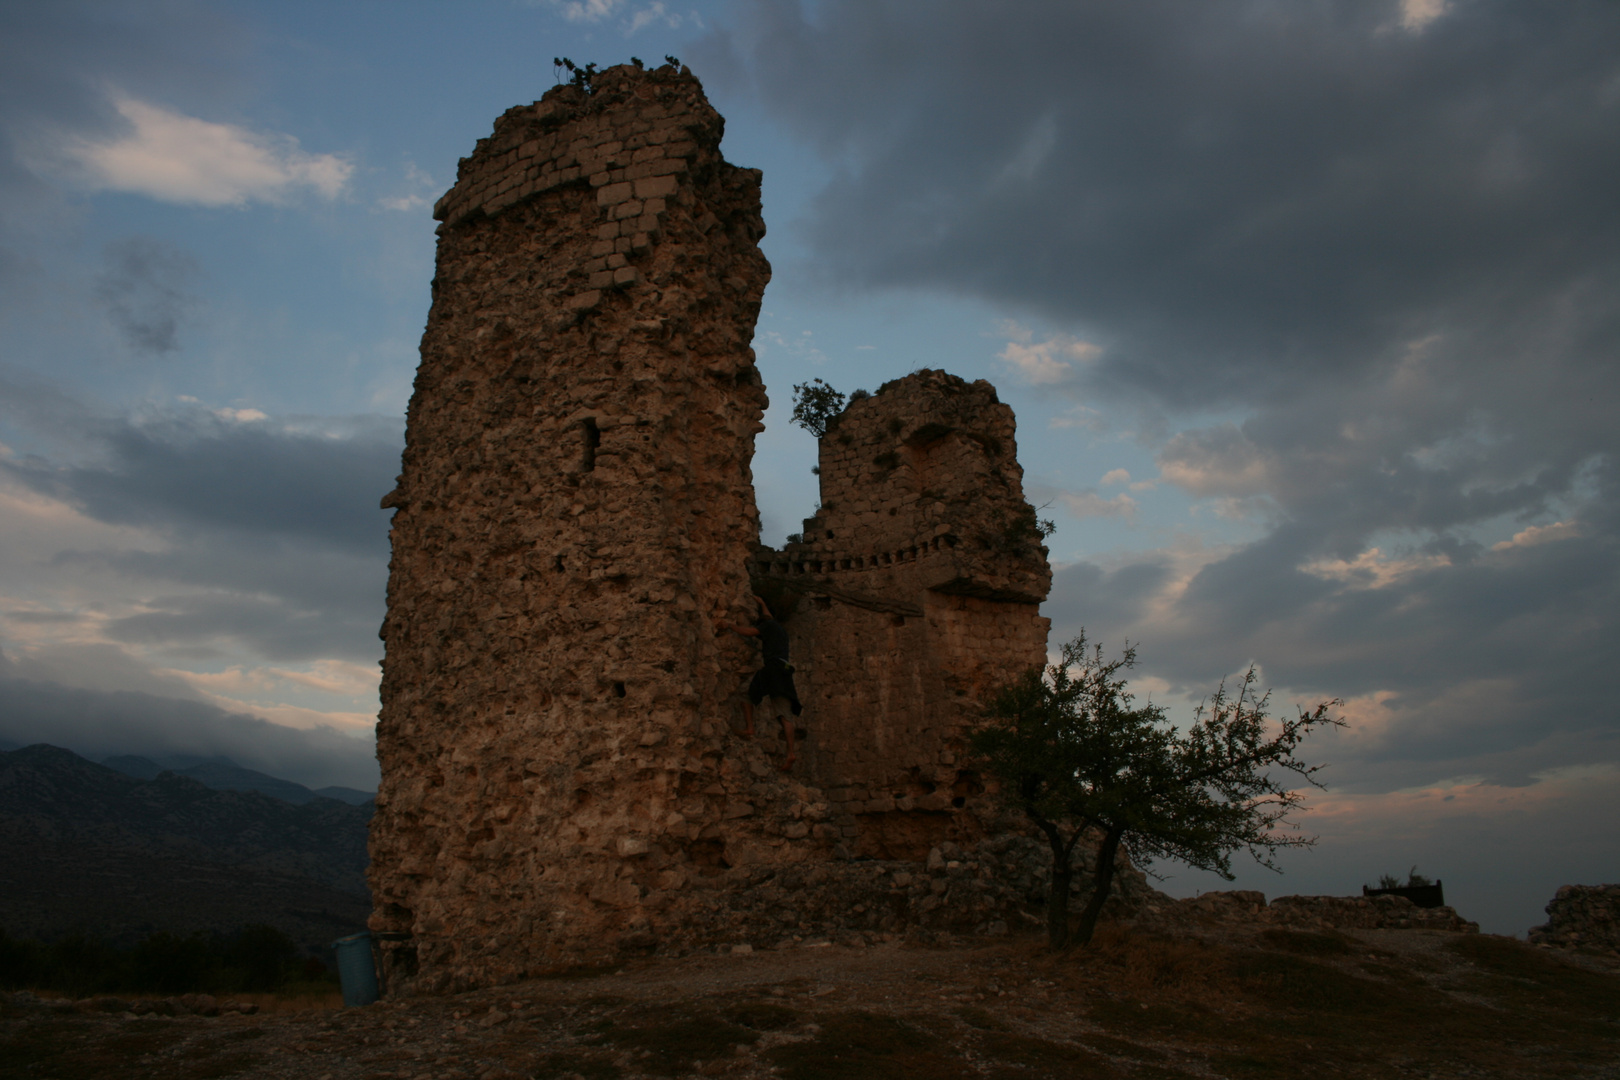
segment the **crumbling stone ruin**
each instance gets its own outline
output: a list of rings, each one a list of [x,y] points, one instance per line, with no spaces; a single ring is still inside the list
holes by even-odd
[[[1556,948],[1620,955],[1620,883],[1589,886],[1567,885],[1560,887],[1546,909],[1548,923],[1529,929],[1528,939],[1533,944]]]
[[[811,776],[826,792],[832,805],[857,823],[850,847],[856,855],[921,860],[939,842],[977,839],[979,817],[954,813],[985,791],[984,780],[961,761],[960,732],[975,717],[982,694],[1013,673],[1044,663],[1049,622],[1037,613],[1052,581],[1034,511],[1024,499],[1016,456],[1014,415],[989,385],[926,369],[882,386],[876,394],[856,401],[830,423],[818,449],[821,502],[798,541],[779,553],[765,547],[755,558],[756,587],[772,601],[793,631],[799,688],[814,732],[805,755]]]
[[[1016,460],[1013,415],[988,385],[920,371],[852,405],[821,443],[823,501],[803,540],[779,552],[760,546],[750,464],[767,399],[749,346],[769,268],[761,252],[760,173],[726,163],[718,152],[723,122],[685,69],[617,66],[502,115],[440,203],[437,265],[399,484],[382,502],[395,511],[378,750],[383,775],[371,834],[373,917],[392,994],[503,982],[636,949],[942,930],[995,933],[1042,895],[1040,847],[994,816],[982,780],[960,764],[957,738],[980,690],[1043,659],[1047,625],[1037,612],[1051,578]],[[802,765],[784,776],[773,739],[742,737],[741,709],[754,646],[714,626],[751,620],[753,590],[771,595],[792,633],[812,737]],[[1119,877],[1120,903],[1149,890],[1134,869]]]

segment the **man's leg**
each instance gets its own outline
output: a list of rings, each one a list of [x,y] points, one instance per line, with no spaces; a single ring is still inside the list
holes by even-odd
[[[750,738],[754,737],[755,733],[754,712],[753,703],[745,698],[744,704],[745,726],[745,735]]]
[[[792,720],[787,716],[782,716],[780,720],[787,743],[787,754],[781,767],[782,771],[787,772],[791,770],[796,761],[795,742],[795,726]]]
[[[782,731],[787,743],[787,753],[780,770],[786,772],[791,770],[796,761],[796,729],[792,716],[790,704],[784,699],[772,697],[770,705],[777,714]]]

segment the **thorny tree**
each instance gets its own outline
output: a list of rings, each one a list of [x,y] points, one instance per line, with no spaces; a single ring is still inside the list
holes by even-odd
[[[809,383],[793,385],[794,408],[791,418],[792,422],[802,427],[818,439],[824,436],[831,421],[841,413],[846,404],[846,396],[819,378],[813,378]]]
[[[1049,946],[1056,951],[1089,942],[1113,880],[1115,858],[1122,843],[1139,859],[1172,858],[1231,879],[1230,853],[1242,847],[1271,870],[1277,849],[1313,845],[1316,839],[1278,831],[1303,797],[1278,781],[1291,774],[1318,788],[1317,771],[1294,755],[1299,743],[1315,728],[1345,724],[1329,711],[1341,703],[1336,698],[1273,726],[1268,724],[1269,693],[1257,694],[1255,669],[1251,666],[1234,696],[1222,684],[1184,733],[1169,725],[1163,707],[1149,704],[1134,708],[1122,672],[1135,664],[1136,650],[1128,645],[1119,659],[1104,660],[1100,645],[1088,650],[1084,632],[1062,647],[1059,663],[1031,670],[986,699],[983,724],[971,735],[971,745],[988,771],[1001,779],[1001,797],[1028,817],[1048,839],[1054,861],[1048,917]],[[1074,848],[1088,833],[1099,840],[1091,894],[1071,938],[1068,910]]]

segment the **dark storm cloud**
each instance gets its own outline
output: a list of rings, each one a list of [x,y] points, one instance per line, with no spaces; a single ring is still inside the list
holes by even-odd
[[[133,237],[109,246],[105,254],[107,266],[96,282],[96,296],[131,349],[140,353],[160,354],[177,351],[180,323],[197,301],[185,289],[198,273],[194,259],[170,245],[147,237]]]
[[[277,538],[386,559],[386,516],[375,509],[381,494],[392,488],[402,444],[400,422],[389,418],[367,417],[301,422],[222,411],[224,415],[199,408],[146,418],[76,416],[80,463],[29,459],[0,466],[27,486],[66,500],[100,521],[180,531],[199,529]],[[13,413],[13,423],[28,422]]]
[[[0,420],[29,435],[43,425],[64,449],[0,462],[0,475],[53,497],[104,523],[144,527],[164,540],[163,548],[65,548],[53,558],[53,571],[70,575],[81,569],[109,573],[146,595],[141,612],[108,621],[102,629],[109,639],[130,644],[171,647],[212,655],[225,645],[240,645],[275,661],[327,658],[374,659],[386,581],[388,514],[376,508],[399,467],[401,435],[399,420],[376,417],[313,420],[219,415],[199,407],[143,418],[99,415],[49,387],[0,384],[0,400],[11,406]]]
[[[1262,661],[1267,682],[1299,693],[1382,699],[1377,710],[1389,723],[1334,751],[1353,787],[1389,789],[1469,772],[1503,784],[1526,784],[1533,774],[1563,765],[1620,760],[1620,723],[1605,691],[1620,644],[1620,563],[1613,538],[1591,534],[1499,550],[1462,547],[1406,553],[1410,568],[1381,586],[1365,571],[1340,569],[1338,578],[1302,570],[1286,529],[1197,570],[1183,590],[1162,590],[1171,577],[1162,563],[1129,564],[1110,573],[1084,562],[1059,572],[1050,609],[1055,636],[1066,637],[1082,628],[1116,648],[1124,638],[1142,642],[1143,669],[1171,678],[1177,691],[1197,697],[1211,692],[1221,677],[1251,660]]]
[[[704,43],[717,81],[746,88],[835,166],[835,176],[797,227],[810,252],[799,277],[833,287],[938,289],[1033,313],[1103,350],[1062,388],[1116,414],[1135,411],[1167,483],[1262,526],[1259,538],[1218,555],[1166,550],[1108,569],[1085,562],[1059,573],[1049,607],[1059,638],[1084,627],[1110,642],[1141,641],[1144,669],[1197,697],[1250,660],[1262,661],[1268,682],[1301,693],[1365,698],[1366,727],[1344,743],[1357,783],[1388,788],[1470,771],[1521,784],[1538,769],[1620,759],[1620,730],[1606,674],[1620,641],[1620,434],[1620,213],[1620,6],[1588,0],[1552,5],[1516,0],[1454,2],[1425,25],[1404,25],[1399,3],[1210,4],[1188,0],[1011,5],[962,0],[745,4],[739,27]],[[1214,406],[1240,419],[1178,431],[1177,417]]]
[[[101,632],[111,640],[138,646],[184,647],[193,655],[221,655],[221,647],[229,643],[245,644],[261,657],[278,662],[336,658],[361,662],[374,659],[378,653],[377,628],[382,618],[387,564],[376,561],[311,558],[307,551],[270,552],[274,573],[223,577],[218,592],[153,597],[146,601],[147,611],[107,621]],[[225,570],[243,570],[253,555],[238,551],[231,560],[210,559],[212,552],[188,550],[163,559],[164,566],[153,566],[150,560],[129,556],[107,562],[136,580],[164,577],[193,586],[204,584],[208,575],[196,572],[196,562],[223,562]],[[297,580],[294,575],[311,570],[313,580]],[[320,592],[321,584],[335,585],[333,592]],[[328,565],[311,567],[311,561]]]
[[[351,737],[328,728],[294,729],[250,716],[227,712],[207,703],[144,693],[70,688],[56,683],[16,677],[13,666],[0,654],[0,741],[21,745],[44,742],[70,749],[95,761],[120,753],[159,757],[182,755],[227,756],[241,765],[316,787],[343,785],[367,790],[376,788],[377,769],[372,738]]]
[[[945,288],[1040,312],[1108,346],[1098,378],[1174,401],[1245,400],[1313,380],[1321,371],[1381,365],[1398,345],[1462,322],[1506,327],[1552,297],[1603,307],[1567,313],[1610,346],[1619,221],[1611,194],[1620,186],[1620,9],[1610,3],[1463,2],[1419,31],[1402,30],[1397,3],[1209,4],[1196,0],[1014,5],[965,0],[922,5],[891,0],[830,0],[808,18],[796,4],[752,4],[740,33],[707,44],[711,54],[732,48],[770,109],[843,167],[801,228],[826,281]]]

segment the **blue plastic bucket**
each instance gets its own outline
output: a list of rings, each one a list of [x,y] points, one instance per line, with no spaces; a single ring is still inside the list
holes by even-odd
[[[379,995],[378,984],[370,932],[362,932],[333,941],[332,947],[335,951],[342,990],[344,1006],[364,1006],[377,1002]]]

